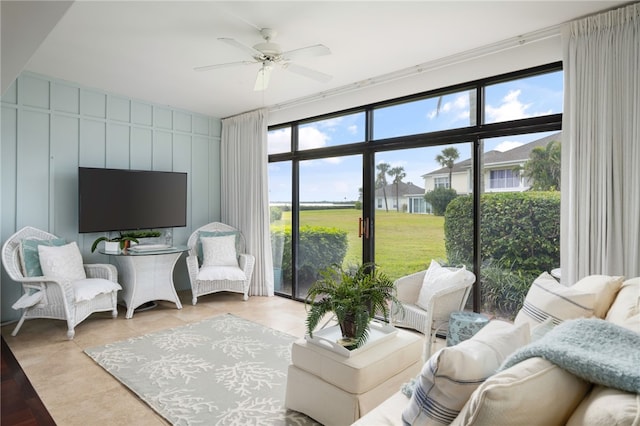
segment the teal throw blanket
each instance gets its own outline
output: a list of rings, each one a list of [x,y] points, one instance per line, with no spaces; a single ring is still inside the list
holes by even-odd
[[[587,381],[609,387],[640,394],[640,334],[633,331],[603,320],[590,318],[570,320],[563,322],[538,340],[520,349],[507,358],[499,370],[503,370],[531,357],[541,357],[569,372]]]

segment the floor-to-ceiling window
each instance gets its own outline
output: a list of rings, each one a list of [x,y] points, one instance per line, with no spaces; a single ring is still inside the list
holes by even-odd
[[[394,279],[426,268],[432,258],[449,265],[464,264],[476,273],[479,280],[468,307],[508,316],[508,307],[516,303],[525,283],[535,271],[557,268],[554,249],[559,248],[554,207],[559,199],[558,187],[548,183],[544,176],[557,160],[562,112],[562,78],[561,63],[549,65],[331,114],[271,127],[269,133],[269,180],[272,227],[277,294],[304,299],[307,288],[322,268],[334,262],[346,266],[361,262],[372,262]],[[520,216],[525,209],[540,215],[528,223]],[[542,256],[544,251],[545,262],[524,261],[525,257]],[[537,247],[518,253],[525,246],[524,237]],[[531,239],[535,231],[547,235]],[[546,220],[544,227],[535,221]]]

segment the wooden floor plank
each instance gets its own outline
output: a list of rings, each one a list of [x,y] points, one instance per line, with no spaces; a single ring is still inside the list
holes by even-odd
[[[0,424],[3,426],[46,426],[55,425],[54,421],[35,391],[13,354],[2,336],[0,349],[1,367],[0,375],[1,381]]]

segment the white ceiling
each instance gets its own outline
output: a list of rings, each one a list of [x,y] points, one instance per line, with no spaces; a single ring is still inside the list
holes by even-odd
[[[210,1],[75,1],[29,59],[24,69],[133,98],[197,112],[216,117],[223,117],[308,96],[444,57],[472,50],[627,3],[622,1],[355,1],[281,1],[220,2]],[[251,46],[261,41],[259,28],[275,28],[279,33],[275,40],[285,51],[321,43],[331,48],[332,55],[298,60],[297,63],[334,76],[330,83],[320,83],[282,69],[273,71],[268,91],[254,93],[253,86],[259,64],[199,72],[192,70],[197,66],[238,61],[249,59],[242,52],[216,39],[220,37],[231,37]],[[5,52],[29,49],[22,38],[6,33],[8,26],[3,25],[2,67],[8,66]],[[23,12],[11,21],[14,28],[33,28],[33,22]],[[3,24],[7,16],[3,1]]]

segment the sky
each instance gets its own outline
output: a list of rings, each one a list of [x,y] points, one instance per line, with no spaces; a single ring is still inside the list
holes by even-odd
[[[374,140],[468,126],[471,114],[469,92],[460,92],[445,96],[441,99],[433,98],[379,109],[374,112]],[[498,84],[486,88],[485,118],[487,123],[492,123],[551,114],[561,113],[563,97],[562,71]],[[306,161],[300,163],[300,202],[327,201],[357,201],[362,183],[362,156],[352,156]],[[364,141],[365,122],[363,112],[307,124],[299,128],[301,149],[320,148]],[[402,180],[424,188],[423,174],[442,168],[435,158],[446,146],[455,146],[460,154],[459,161],[470,158],[471,144],[462,140],[460,144],[376,153],[375,163],[387,162],[391,167],[402,167],[406,175]],[[271,202],[285,202],[291,200],[291,164],[269,163],[269,189]],[[484,152],[495,150],[505,151],[546,136],[551,133],[533,134],[489,139],[485,140]],[[269,154],[289,151],[290,138],[288,129],[269,132]],[[387,176],[389,184],[394,178]]]

